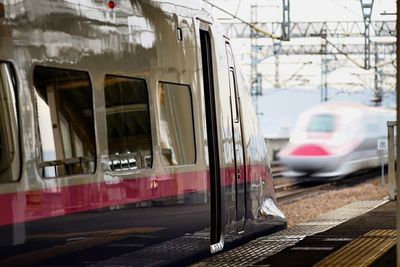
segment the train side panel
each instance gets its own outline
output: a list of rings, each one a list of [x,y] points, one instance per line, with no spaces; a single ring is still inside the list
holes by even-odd
[[[8,95],[9,103],[2,102],[2,110],[10,111],[10,115],[2,115],[1,145],[5,144],[5,136],[14,136],[10,149],[1,151],[0,158],[12,163],[7,168],[12,174],[0,174],[0,265],[71,264],[97,262],[110,263],[117,258],[139,264],[177,264],[209,253],[212,210],[207,139],[199,30],[199,21],[207,22],[211,38],[218,131],[218,149],[220,160],[222,234],[228,240],[238,240],[247,234],[274,229],[278,222],[272,219],[280,214],[263,213],[262,205],[275,207],[272,181],[264,146],[258,128],[254,111],[246,107],[251,105],[251,98],[246,91],[240,91],[244,164],[236,165],[232,125],[232,109],[229,100],[229,69],[226,51],[227,40],[201,4],[193,2],[191,8],[184,8],[188,1],[179,1],[175,4],[152,1],[119,1],[113,10],[103,1],[88,2],[43,0],[39,1],[0,1],[0,65],[2,92],[15,93],[15,99]],[[238,231],[237,204],[237,170],[246,173],[244,201],[246,215],[242,219],[246,226]],[[17,122],[8,133],[3,129],[8,120]],[[258,228],[251,223],[258,219]]]

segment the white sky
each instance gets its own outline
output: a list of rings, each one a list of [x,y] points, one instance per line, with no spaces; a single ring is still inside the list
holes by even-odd
[[[345,21],[363,20],[361,8],[360,0],[290,0],[290,16],[292,21]],[[282,0],[211,0],[211,2],[221,7],[225,8],[230,12],[236,14],[243,19],[250,20],[250,6],[255,3],[259,6],[259,19],[265,21],[280,21],[282,12]],[[395,13],[396,7],[396,0],[375,0],[373,9],[372,20],[394,20],[396,16],[386,16],[380,14],[384,12]],[[221,17],[227,17],[227,16],[215,11],[216,16]],[[362,1],[367,2],[367,0]]]
[[[361,5],[360,0],[290,0],[290,22],[335,21],[363,21]],[[296,55],[284,56],[280,55],[279,60],[279,78],[282,88],[291,88],[314,89],[319,88],[321,83],[321,56],[317,55],[313,56]],[[374,89],[374,70],[363,70],[352,63],[343,56],[339,56],[335,59],[331,56],[336,67],[328,76],[328,85],[341,90],[361,90],[365,88]],[[282,22],[282,0],[213,0],[212,2],[245,20],[250,21],[252,3],[258,5],[257,19],[261,22]],[[250,77],[250,52],[251,48],[249,39],[233,39],[232,41],[235,53],[248,80]],[[397,18],[393,15],[382,15],[382,13],[396,13],[396,0],[375,0],[372,15],[372,21],[392,20]],[[258,71],[262,73],[264,90],[275,89],[275,58],[271,56],[259,64]],[[392,63],[385,66],[384,72],[388,74],[383,83],[383,90],[393,90],[395,80],[393,76],[395,70]],[[289,41],[282,44],[307,44],[312,43],[318,45],[322,42],[320,38],[293,38]],[[364,38],[354,38],[338,39],[330,37],[329,41],[336,43],[353,43],[364,44]],[[229,20],[230,16],[213,8],[216,17],[222,18],[221,22],[239,21]],[[364,55],[351,55],[352,59],[360,65],[364,65]],[[266,46],[273,46],[270,38],[259,40],[259,44],[264,42]],[[396,38],[381,38],[380,41],[394,42]],[[394,55],[385,57],[381,62],[390,62]],[[374,65],[373,48],[371,45],[371,65]],[[367,0],[363,0],[365,4]]]

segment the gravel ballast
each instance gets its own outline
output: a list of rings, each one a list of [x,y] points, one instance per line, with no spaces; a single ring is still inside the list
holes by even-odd
[[[335,209],[339,208],[355,201],[366,200],[376,200],[388,197],[388,191],[387,186],[382,187],[380,178],[374,179],[364,183],[341,189],[336,189],[323,191],[319,194],[310,196],[294,202],[280,205],[278,204],[279,208],[284,213],[288,220],[288,227],[304,222]]]

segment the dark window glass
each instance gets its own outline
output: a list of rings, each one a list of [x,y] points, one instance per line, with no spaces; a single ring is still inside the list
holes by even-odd
[[[44,67],[36,67],[34,73],[34,84],[36,88],[39,127],[41,142],[42,160],[39,165],[42,171],[44,177],[58,177],[77,174],[95,173],[95,138],[93,112],[93,105],[92,92],[89,75],[85,72]]]
[[[108,75],[105,77],[105,94],[107,121],[107,128],[109,159],[109,164],[112,171],[123,171],[146,168],[151,168],[152,164],[152,148],[148,93],[145,80]]]
[[[335,121],[333,116],[329,115],[314,115],[311,119],[310,123],[308,125],[307,131],[310,132],[333,132],[335,129]]]
[[[10,64],[0,62],[0,182],[10,182],[18,180],[20,172],[19,136],[17,112],[16,95],[15,96],[16,88],[14,72]]]
[[[159,98],[160,134],[163,164],[168,166],[171,165],[179,165],[195,163],[195,143],[193,121],[192,100],[189,86],[183,85],[160,82],[158,90]]]

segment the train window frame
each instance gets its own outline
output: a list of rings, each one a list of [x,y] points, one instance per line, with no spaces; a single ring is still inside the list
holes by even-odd
[[[308,132],[333,133],[337,128],[337,120],[335,116],[335,115],[327,113],[322,113],[320,114],[314,114],[307,123],[306,130]],[[328,124],[329,128],[328,130],[326,125]]]
[[[14,183],[19,181],[20,179],[22,167],[22,162],[20,126],[20,117],[18,105],[19,104],[17,91],[18,87],[15,68],[11,62],[4,61],[0,61],[0,101],[6,103],[1,105],[0,106],[0,183]],[[5,148],[8,159],[7,161],[3,160],[2,155],[2,148],[5,147]],[[5,139],[8,139],[8,142],[5,144],[1,141]],[[4,129],[2,124],[6,126]]]
[[[159,117],[158,123],[160,143],[160,148],[161,164],[165,167],[170,168],[194,165],[197,163],[197,150],[196,139],[195,118],[194,114],[193,95],[191,85],[187,84],[179,83],[166,81],[160,80],[162,81],[158,81],[157,88],[157,105],[158,119]],[[189,96],[189,99],[191,115],[188,117],[190,118],[192,127],[191,127],[193,139],[192,138],[193,147],[192,145],[193,153],[193,158],[190,162],[186,162],[173,164],[172,155],[169,161],[170,164],[166,164],[166,160],[163,155],[169,156],[169,154],[162,146],[162,138],[161,107],[160,86],[163,84],[173,86],[178,86],[184,88],[186,88]],[[183,127],[178,127],[179,130]]]
[[[37,131],[39,132],[40,152],[40,160],[37,165],[42,178],[47,179],[64,179],[78,176],[87,176],[95,174],[97,170],[97,136],[95,118],[94,93],[90,75],[88,71],[77,69],[64,68],[56,66],[36,65],[33,70],[32,80],[34,89],[36,114]],[[72,120],[68,121],[63,113],[67,109],[67,105],[66,101],[60,101],[62,91],[73,90],[83,92],[83,88],[64,88],[56,82],[70,82],[74,87],[74,80],[57,81],[58,76],[61,72],[65,74],[69,72],[72,77],[74,75],[83,77],[83,87],[86,91],[87,103],[87,107],[82,109],[83,116],[75,116],[83,118],[88,116],[91,127],[87,133],[90,136],[85,138],[91,141],[85,143],[87,149],[77,148],[74,138],[78,136],[81,145],[85,133],[77,133],[81,130],[78,124],[86,123],[84,121]],[[51,136],[54,149],[54,155],[55,159],[45,160],[44,139],[42,135],[44,131],[40,128],[50,127],[47,122],[50,118]],[[47,83],[39,78],[41,71],[49,71],[56,79]],[[67,146],[64,141],[68,142],[71,150],[75,150],[75,155],[68,158],[65,151]],[[85,151],[85,155],[77,155],[78,151]],[[68,130],[68,140],[66,140],[66,130]],[[42,90],[41,86],[46,86],[46,89]],[[54,173],[54,175],[48,175],[45,173]],[[75,115],[67,114],[71,118]],[[78,103],[70,100],[69,104],[73,102]],[[60,154],[64,154],[62,159]],[[68,125],[64,125],[66,121]],[[87,147],[91,147],[92,151]],[[57,86],[61,87],[59,90]]]
[[[233,114],[234,118],[233,119],[235,123],[239,123],[241,114],[240,107],[240,99],[238,82],[237,78],[236,71],[235,61],[233,53],[232,48],[229,42],[225,41],[225,49],[227,58],[227,62],[229,71],[229,79],[230,93],[234,100],[233,102],[235,106],[233,108]]]
[[[106,118],[105,118],[107,130],[107,139],[108,161],[108,169],[115,174],[119,174],[135,172],[139,172],[145,170],[152,170],[154,165],[153,139],[150,103],[150,91],[146,79],[137,77],[128,76],[113,74],[106,74],[104,77],[104,87],[103,89],[105,100]],[[144,149],[138,149],[135,147],[134,151],[123,154],[116,153],[111,155],[110,150],[109,125],[107,117],[107,109],[109,109],[111,113],[109,114],[120,114],[138,112],[143,111],[143,105],[147,105],[145,109],[148,127],[148,133],[145,133],[148,139],[148,147]],[[115,105],[107,107],[107,103],[108,97],[106,97],[107,84],[107,77],[119,79],[124,79],[128,82],[142,82],[141,86],[145,91],[143,101],[146,103],[134,102],[126,104]],[[127,154],[131,154],[136,158],[125,158],[122,156]],[[133,110],[129,111],[123,110],[124,107],[128,107],[132,106]],[[133,136],[122,136],[126,139]],[[143,92],[137,91],[133,93],[139,94]],[[119,108],[121,112],[115,112]],[[119,87],[121,94],[122,87]],[[125,120],[124,115],[121,120]],[[136,123],[140,124],[139,119]],[[138,162],[137,156],[139,156],[139,160]],[[118,164],[121,169],[118,169]],[[136,108],[133,106],[139,106]],[[138,108],[140,110],[134,110]],[[125,147],[126,150],[129,147]],[[137,162],[141,163],[137,164]]]

